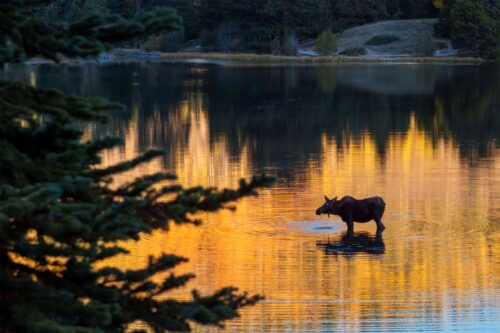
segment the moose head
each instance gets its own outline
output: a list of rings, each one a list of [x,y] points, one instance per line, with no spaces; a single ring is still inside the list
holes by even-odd
[[[325,214],[331,215],[339,214],[339,206],[340,201],[337,200],[337,197],[330,199],[325,195],[325,203],[316,210],[316,214],[318,215]]]

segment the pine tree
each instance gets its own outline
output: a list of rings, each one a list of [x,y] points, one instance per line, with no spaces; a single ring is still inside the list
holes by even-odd
[[[177,275],[171,272],[163,282],[152,282],[152,276],[172,269],[188,259],[169,254],[150,258],[146,268],[124,271],[114,267],[96,269],[95,263],[127,252],[115,241],[136,240],[143,234],[160,229],[167,230],[170,223],[200,223],[192,215],[199,211],[215,211],[242,197],[255,194],[255,188],[270,185],[272,179],[264,175],[253,177],[250,183],[242,180],[237,190],[195,187],[186,188],[171,182],[176,176],[166,173],[146,175],[116,188],[109,186],[113,176],[162,155],[162,151],[150,151],[135,159],[105,168],[99,168],[100,152],[121,143],[119,139],[111,138],[85,143],[81,142],[82,133],[74,126],[77,121],[95,121],[108,119],[108,112],[122,106],[99,98],[86,98],[67,96],[58,91],[34,89],[15,82],[0,82],[0,332],[123,332],[132,321],[141,320],[159,333],[165,330],[189,331],[191,322],[217,325],[238,315],[238,308],[256,303],[261,297],[247,295],[229,287],[204,297],[194,290],[190,302],[168,298],[168,290],[182,286],[195,276],[189,274]],[[179,29],[181,22],[173,10],[165,9],[140,13],[129,20],[117,15],[93,16],[75,24],[58,24],[33,18],[27,14],[37,6],[48,6],[52,0],[1,0],[0,5],[0,64],[20,62],[30,57],[41,56],[58,61],[60,57],[89,57],[109,48],[114,43],[159,32]]]
[[[438,23],[435,28],[436,33],[442,36],[450,38],[455,47],[471,53],[473,55],[493,60],[498,60],[500,56],[500,0],[479,0],[475,1],[461,0],[443,0],[443,5]]]
[[[455,47],[464,49],[485,58],[494,59],[500,55],[500,23],[488,15],[488,11],[480,1],[464,0],[457,0],[451,8],[450,12],[449,21],[450,37]]]

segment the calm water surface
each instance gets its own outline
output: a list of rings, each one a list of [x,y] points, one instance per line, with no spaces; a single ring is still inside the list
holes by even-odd
[[[171,252],[191,258],[177,272],[196,272],[197,278],[170,296],[187,297],[192,287],[208,293],[228,284],[266,296],[266,301],[243,311],[241,318],[228,323],[223,332],[299,332],[500,331],[500,68],[494,66],[362,64],[355,65],[275,67],[197,63],[151,64],[10,67],[0,75],[15,77],[37,87],[56,87],[73,94],[103,95],[126,104],[128,111],[115,115],[108,125],[84,125],[85,140],[111,135],[124,137],[125,145],[102,155],[106,166],[133,157],[150,148],[165,148],[167,156],[119,177],[120,182],[148,173],[164,170],[176,172],[182,184],[234,187],[240,177],[247,177],[262,170],[279,177],[275,187],[261,192],[259,197],[240,201],[236,211],[201,216],[205,222],[201,227],[173,226],[170,232],[144,236],[139,242],[126,244],[133,254],[113,261],[125,269],[143,267],[149,255]],[[387,228],[381,239],[375,239],[375,223],[355,224],[355,242],[348,250],[328,254],[317,242],[341,242],[346,228],[338,217],[314,216],[315,209],[322,203],[323,195],[383,196],[387,204],[384,222]],[[213,328],[196,327],[196,332],[219,331]]]

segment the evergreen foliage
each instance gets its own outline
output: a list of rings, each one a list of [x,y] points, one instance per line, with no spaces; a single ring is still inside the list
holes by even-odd
[[[452,40],[454,46],[460,49],[468,51],[475,55],[492,59],[500,57],[500,0],[444,0],[439,20],[435,30],[439,34]]]
[[[205,44],[205,48],[221,50],[232,49],[247,51],[271,52],[276,50],[276,41],[280,41],[283,51],[284,35],[293,31],[298,40],[316,38],[322,31],[329,29],[338,32],[354,26],[386,19],[401,19],[434,17],[438,15],[438,11],[431,0],[85,0],[83,6],[76,5],[83,0],[57,0],[52,4],[39,9],[35,12],[35,16],[53,20],[58,20],[70,23],[94,13],[106,13],[119,14],[127,18],[134,18],[141,10],[163,5],[176,9],[179,15],[183,18],[186,39],[206,38],[208,32],[215,36],[218,35],[210,45]],[[230,36],[230,40],[220,41],[221,27],[225,32],[224,36]]]
[[[194,290],[190,301],[180,301],[168,297],[168,291],[183,286],[194,275],[169,273],[163,281],[153,282],[152,277],[169,271],[188,259],[169,254],[151,259],[144,269],[124,270],[112,267],[96,268],[96,263],[127,252],[117,241],[136,240],[143,234],[161,229],[167,230],[170,223],[200,223],[192,215],[200,211],[215,211],[242,197],[255,194],[255,188],[271,185],[272,179],[264,175],[253,177],[250,182],[242,180],[236,190],[195,187],[185,188],[172,182],[176,176],[166,173],[147,175],[116,187],[110,186],[113,176],[162,155],[162,151],[151,151],[133,160],[104,168],[99,167],[100,153],[120,143],[120,139],[110,138],[92,142],[81,142],[82,134],[75,126],[75,121],[106,121],[109,112],[121,106],[99,98],[69,97],[57,91],[33,89],[15,82],[0,82],[0,331],[15,332],[123,332],[131,322],[138,320],[145,322],[157,333],[166,330],[189,331],[191,322],[216,325],[237,316],[239,308],[256,303],[261,297],[237,292],[236,288],[228,287],[204,297]],[[38,10],[37,6],[49,6],[55,2],[48,0],[3,0],[0,4],[0,64],[19,62],[29,57],[40,56],[56,60],[61,57],[94,56],[114,43],[163,31],[180,29],[180,20],[174,11],[166,9],[140,13],[129,20],[115,13],[88,17],[80,22],[65,24],[29,17],[25,12]]]
[[[457,0],[450,11],[450,36],[455,46],[459,48],[465,49],[486,58],[495,58],[500,55],[500,23],[489,16],[485,8],[480,2],[469,0]]]

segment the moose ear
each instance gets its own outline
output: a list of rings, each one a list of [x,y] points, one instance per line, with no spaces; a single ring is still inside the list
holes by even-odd
[[[326,202],[329,202],[331,200],[325,195],[324,197]]]

